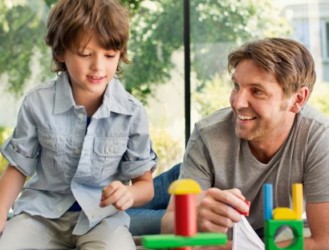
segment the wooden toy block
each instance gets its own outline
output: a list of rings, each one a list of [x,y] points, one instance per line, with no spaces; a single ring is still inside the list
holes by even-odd
[[[267,183],[263,185],[263,195],[264,199],[263,203],[264,207],[264,220],[270,220],[272,219],[273,203],[273,191],[272,184]]]
[[[196,234],[197,232],[197,212],[196,207],[195,196],[193,195],[175,195],[174,199],[175,205],[175,233],[176,235],[187,236],[192,236]]]
[[[225,234],[213,233],[199,233],[192,237],[188,237],[173,235],[147,235],[142,238],[142,245],[147,248],[153,249],[170,248],[174,248],[188,246],[206,246],[223,245],[227,244],[227,237]]]
[[[265,235],[264,239],[265,241],[265,249],[268,250],[283,250],[281,249],[290,250],[299,250],[304,249],[303,228],[303,221],[301,220],[267,220],[269,221],[265,221],[264,236]],[[284,227],[282,226],[287,226],[292,230],[294,237],[290,245],[286,247],[278,247],[275,242],[275,235],[279,228]]]
[[[302,184],[298,183],[296,183],[292,185],[292,191],[293,205],[293,209],[296,214],[297,218],[297,219],[301,220],[302,219],[303,207],[303,188]]]
[[[302,219],[303,205],[303,191],[302,184],[296,183],[292,185],[292,199],[293,203],[292,205],[292,209],[288,208],[277,208],[273,210],[273,219],[278,220],[300,220]]]
[[[273,210],[273,192],[271,184],[266,184],[263,186],[264,208],[264,230],[265,250],[278,250],[282,249],[291,250],[300,250],[304,249],[303,226],[304,224],[302,219],[303,205],[303,195],[302,184],[292,184],[292,198],[293,202],[292,209],[283,207],[279,207]],[[289,246],[283,247],[278,247],[275,242],[275,237],[278,230],[283,227],[288,227],[292,230],[294,238]]]
[[[281,227],[287,226],[290,227],[294,234],[294,236],[302,237],[303,235],[303,221],[301,220],[267,220],[269,221],[265,221],[264,235],[268,236],[269,237],[275,237],[276,231]]]
[[[238,211],[241,215],[248,216],[249,216],[250,208],[250,201],[246,200],[244,202],[248,205],[249,209],[247,212],[244,212]]]
[[[177,180],[172,183],[169,187],[168,192],[174,195],[175,209],[175,234],[183,236],[194,236],[197,232],[197,212],[196,207],[195,194],[200,193],[201,189],[199,185],[196,181],[189,179],[180,179],[182,180]]]
[[[227,235],[223,233],[197,233],[197,208],[195,198],[195,194],[200,193],[202,189],[196,181],[189,179],[181,179],[173,182],[167,191],[174,196],[175,216],[175,235],[147,235],[142,237],[142,245],[146,248],[154,249],[173,248],[177,250],[190,250],[192,246],[200,246],[227,245]]]
[[[273,210],[273,219],[276,220],[295,220],[299,219],[296,213],[292,209],[288,208],[282,208],[280,207]]]

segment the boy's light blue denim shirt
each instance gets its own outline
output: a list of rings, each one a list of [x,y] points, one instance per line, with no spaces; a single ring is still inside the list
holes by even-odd
[[[114,180],[119,180],[125,183],[134,178],[143,175],[145,171],[152,170],[156,167],[157,157],[152,149],[149,131],[147,114],[141,103],[125,91],[118,79],[114,78],[109,84],[104,95],[103,103],[92,117],[86,132],[87,116],[84,107],[75,105],[67,74],[63,73],[47,85],[38,87],[29,92],[25,97],[18,115],[17,125],[12,135],[4,144],[1,151],[8,161],[26,176],[31,176],[14,206],[14,214],[25,212],[34,215],[40,215],[47,218],[58,218],[65,213],[76,200],[82,209],[73,234],[80,235],[87,232],[106,217],[113,218],[113,224],[123,223],[129,226],[129,218],[126,213],[118,211],[112,206],[103,208],[99,207],[102,189]]]

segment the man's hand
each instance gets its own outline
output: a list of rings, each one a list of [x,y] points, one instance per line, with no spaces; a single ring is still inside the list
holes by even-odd
[[[210,188],[205,192],[203,197],[198,207],[198,225],[199,231],[212,232],[219,232],[226,233],[229,228],[233,227],[233,224],[240,221],[242,218],[239,212],[243,213],[247,213],[249,209],[248,205],[245,202],[245,198],[238,189],[222,190],[215,188]]]
[[[0,214],[0,237],[5,227],[7,219],[7,216],[1,216]]]
[[[129,187],[123,184],[119,181],[113,181],[113,182],[104,188],[102,192],[101,202],[100,203],[100,207],[105,207],[111,205],[112,205],[117,209],[122,211],[127,209],[131,207],[134,203],[133,195],[132,194]]]

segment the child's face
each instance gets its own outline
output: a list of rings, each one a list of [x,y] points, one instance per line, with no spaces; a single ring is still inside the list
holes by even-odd
[[[84,94],[88,95],[90,94],[98,96],[102,96],[108,83],[113,77],[116,71],[120,57],[120,51],[111,50],[107,50],[99,46],[99,45],[93,34],[90,39],[85,42],[82,38],[79,46],[74,47],[70,50],[66,50],[61,59],[66,65],[68,73],[70,77],[73,93],[74,94]]]

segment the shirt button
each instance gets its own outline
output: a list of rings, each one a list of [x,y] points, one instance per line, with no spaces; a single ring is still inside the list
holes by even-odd
[[[82,114],[79,114],[78,117],[80,120],[84,120],[85,118],[86,117]]]
[[[75,154],[81,154],[81,149],[75,149],[74,153],[75,151]]]

